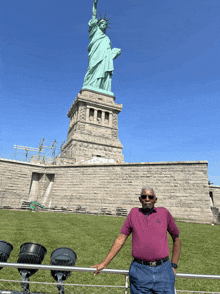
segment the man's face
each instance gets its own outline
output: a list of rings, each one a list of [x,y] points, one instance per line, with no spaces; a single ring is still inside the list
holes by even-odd
[[[144,199],[141,197],[139,197],[139,199],[142,205],[142,208],[145,210],[151,210],[154,206],[157,200],[157,199],[154,194],[153,190],[149,189],[145,189],[141,191],[143,196],[147,196],[146,199]],[[149,199],[152,198],[151,195],[152,197],[153,195],[153,199]],[[150,197],[150,198],[148,197],[149,195]]]

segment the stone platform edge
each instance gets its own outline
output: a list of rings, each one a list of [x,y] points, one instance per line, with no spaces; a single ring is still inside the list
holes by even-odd
[[[15,160],[0,158],[0,161],[7,162],[24,165],[39,167],[51,167],[55,168],[68,167],[86,167],[91,166],[89,167],[96,166],[127,166],[146,165],[176,165],[183,164],[181,165],[198,164],[207,164],[208,166],[208,162],[207,160],[199,161],[177,161],[157,162],[145,162],[121,163],[90,163],[82,164],[84,163],[70,165],[70,164],[57,165],[49,164],[36,164],[28,162],[19,161]]]

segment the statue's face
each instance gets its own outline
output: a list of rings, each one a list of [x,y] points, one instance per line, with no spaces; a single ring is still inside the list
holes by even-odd
[[[99,27],[104,33],[106,31],[107,27],[107,22],[106,21],[102,21],[99,23]]]

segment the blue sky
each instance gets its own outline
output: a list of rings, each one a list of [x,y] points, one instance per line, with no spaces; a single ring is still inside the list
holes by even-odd
[[[119,138],[123,146],[123,154],[126,162],[154,162],[208,160],[209,181],[220,186],[220,138],[219,134],[220,124],[219,114],[220,104],[220,84],[219,65],[220,39],[219,35],[220,19],[219,13],[220,7],[220,0],[110,0],[98,0],[98,11],[111,17],[111,29],[106,31],[114,47],[122,49],[122,54],[114,62],[115,69],[112,82],[112,90],[116,97],[116,102],[124,105],[119,117]],[[88,22],[91,17],[93,0],[74,1],[70,0],[3,0],[0,5],[1,9],[1,58],[0,63],[1,75],[0,96],[1,94],[0,115],[1,130],[0,157],[14,154],[13,144],[25,146],[38,147],[41,137],[51,142],[58,140],[58,148],[67,137],[69,121],[66,113],[82,87],[88,64]]]

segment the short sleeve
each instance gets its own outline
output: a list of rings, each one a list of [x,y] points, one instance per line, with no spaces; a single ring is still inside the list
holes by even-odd
[[[128,215],[120,232],[125,235],[128,236],[132,233],[131,220],[131,211]]]
[[[171,236],[176,235],[178,235],[180,232],[175,222],[173,217],[172,216],[168,210],[167,213],[167,229],[169,233]]]

